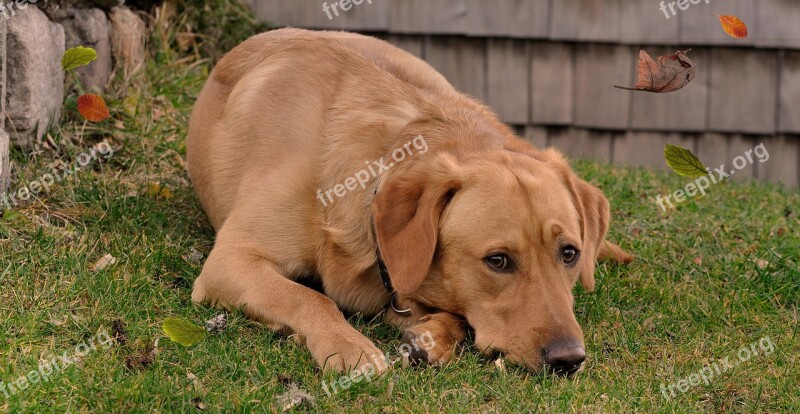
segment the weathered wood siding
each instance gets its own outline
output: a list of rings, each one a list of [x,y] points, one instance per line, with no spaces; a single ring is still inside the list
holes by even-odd
[[[796,0],[712,0],[711,6],[702,2],[667,19],[656,0],[371,0],[329,19],[320,0],[248,0],[259,17],[279,26],[350,30],[375,34],[422,58],[442,72],[457,88],[488,103],[501,117],[538,145],[553,145],[574,156],[664,169],[661,153],[665,142],[693,148],[710,165],[725,163],[763,141],[773,157],[766,163],[748,167],[741,175],[797,186],[800,181],[800,5]],[[634,85],[637,54],[642,47],[655,57],[691,48],[690,56],[698,63],[697,78],[683,90],[668,95],[616,90],[611,85]],[[746,39],[732,39],[722,32],[715,13],[736,14],[748,24],[751,36]]]

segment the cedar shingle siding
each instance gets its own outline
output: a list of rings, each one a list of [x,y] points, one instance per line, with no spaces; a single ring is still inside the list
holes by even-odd
[[[323,0],[248,0],[259,17],[278,26],[349,30],[375,34],[430,62],[459,89],[488,103],[501,117],[538,145],[553,145],[574,156],[664,169],[662,150],[665,142],[690,147],[710,166],[725,163],[763,141],[774,160],[745,169],[740,175],[797,186],[800,178],[800,4],[795,0],[711,0],[710,6],[703,1],[667,19],[656,0],[371,0],[331,19],[322,11]],[[697,78],[684,89],[668,95],[614,90],[611,85],[634,85],[636,60],[641,47],[655,57],[691,48],[690,57],[697,62]],[[733,40],[722,31],[715,14],[736,14],[749,25],[750,38]]]

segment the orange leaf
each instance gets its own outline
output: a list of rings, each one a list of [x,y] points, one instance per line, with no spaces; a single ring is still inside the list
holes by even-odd
[[[746,38],[748,35],[748,29],[745,23],[740,19],[736,16],[732,15],[722,15],[718,16],[723,28],[726,33],[732,37],[737,38]]]
[[[79,113],[86,119],[91,122],[99,122],[109,118],[111,116],[108,108],[104,100],[101,96],[94,94],[86,94],[78,97],[77,104]]]

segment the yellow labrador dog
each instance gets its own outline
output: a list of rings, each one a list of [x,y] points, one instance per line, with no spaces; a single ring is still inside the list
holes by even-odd
[[[255,36],[228,53],[215,68],[193,110],[188,134],[188,170],[204,208],[218,234],[216,244],[193,288],[192,300],[238,309],[273,329],[298,334],[322,368],[336,370],[361,369],[384,355],[371,341],[347,323],[342,312],[376,315],[405,331],[405,342],[428,333],[436,346],[414,355],[431,363],[448,362],[469,328],[474,329],[476,347],[484,353],[502,352],[508,359],[538,373],[546,366],[557,372],[575,372],[585,359],[583,333],[573,313],[573,286],[579,278],[585,290],[593,290],[595,263],[599,256],[626,263],[632,257],[604,240],[609,224],[609,204],[601,191],[576,176],[556,150],[538,150],[519,138],[486,107],[457,91],[428,64],[378,39],[347,33],[283,29]]]

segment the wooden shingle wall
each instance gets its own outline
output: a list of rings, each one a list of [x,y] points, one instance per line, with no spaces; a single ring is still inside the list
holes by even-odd
[[[771,155],[770,161],[746,167],[739,175],[798,186],[800,179],[800,5],[794,0],[711,0],[711,5],[702,2],[667,18],[655,0],[371,0],[365,0],[329,19],[322,6],[340,2],[317,0],[247,0],[260,18],[279,26],[358,31],[379,36],[428,61],[461,90],[487,103],[508,123],[513,125],[537,145],[554,145],[572,156],[664,169],[662,151],[665,142],[692,148],[707,165],[730,164],[732,159],[763,142]],[[697,62],[697,76],[685,89],[667,95],[617,90],[612,85],[633,86],[637,56],[641,48],[656,57],[692,48],[688,55]],[[715,13],[739,15],[749,26],[750,38],[733,40],[722,32]]]

